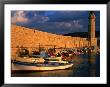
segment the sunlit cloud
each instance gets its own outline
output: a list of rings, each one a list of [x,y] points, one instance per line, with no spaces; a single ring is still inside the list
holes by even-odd
[[[11,20],[12,23],[22,22],[26,22],[30,19],[26,18],[26,15],[24,11],[16,11],[12,17]]]

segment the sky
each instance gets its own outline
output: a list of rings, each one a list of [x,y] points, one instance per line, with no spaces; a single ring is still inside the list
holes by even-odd
[[[46,32],[57,34],[65,34],[77,32],[88,32],[88,25],[89,21],[88,17],[89,15],[89,11],[51,11],[53,10],[49,11],[27,11],[17,10],[15,11],[11,11],[11,23],[22,26],[35,29]],[[100,11],[94,11],[94,13],[96,17],[96,30],[99,31],[100,31]]]

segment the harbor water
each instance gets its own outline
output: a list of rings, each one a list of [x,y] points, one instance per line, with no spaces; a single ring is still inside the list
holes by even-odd
[[[74,58],[78,59],[73,62],[74,66],[72,68],[64,70],[47,71],[37,72],[39,71],[29,72],[15,72],[10,75],[13,77],[100,77],[100,54],[88,54],[90,55],[86,54],[82,54],[80,55],[74,56]]]

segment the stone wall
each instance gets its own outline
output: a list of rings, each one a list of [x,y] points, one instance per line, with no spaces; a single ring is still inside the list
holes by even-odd
[[[48,48],[54,46],[54,44],[56,48],[62,47],[65,48],[65,47],[68,48],[81,47],[86,46],[90,46],[90,42],[86,39],[88,38],[73,37],[69,36],[65,36],[53,34],[45,32],[39,31],[40,30],[35,30],[19,26],[15,25],[12,25],[11,28],[11,42],[12,54],[15,54],[16,52],[16,47],[21,47],[21,46],[30,48],[32,50],[31,48],[35,48],[34,47],[38,48],[40,44],[42,46],[43,44],[43,46],[48,47]],[[46,46],[44,45],[48,45],[49,46]]]

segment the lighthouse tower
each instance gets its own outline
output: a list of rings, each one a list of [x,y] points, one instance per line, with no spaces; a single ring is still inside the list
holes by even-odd
[[[89,14],[89,34],[90,46],[97,46],[97,38],[95,36],[95,29],[96,31],[95,26],[95,19],[96,19],[95,15],[93,11],[90,11]]]

